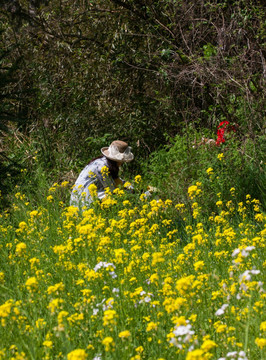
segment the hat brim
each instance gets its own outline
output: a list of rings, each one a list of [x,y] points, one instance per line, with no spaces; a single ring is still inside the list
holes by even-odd
[[[131,153],[132,154],[132,158],[128,160],[121,160],[114,157],[110,156],[108,149],[108,147],[104,147],[101,149],[101,153],[107,158],[114,161],[119,162],[130,162],[134,159],[134,155]]]

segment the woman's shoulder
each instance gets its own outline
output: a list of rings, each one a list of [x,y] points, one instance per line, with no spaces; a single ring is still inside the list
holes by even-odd
[[[87,165],[87,169],[88,168],[93,171],[94,170],[96,170],[100,171],[101,168],[105,166],[108,166],[108,163],[106,158],[104,157],[100,158],[98,158],[94,160]]]
[[[89,164],[89,165],[96,166],[106,166],[108,165],[107,158],[103,156],[104,157],[97,158],[90,163]]]

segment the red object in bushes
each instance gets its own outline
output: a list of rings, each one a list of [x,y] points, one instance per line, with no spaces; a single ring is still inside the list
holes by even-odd
[[[222,121],[218,126],[217,132],[217,136],[216,145],[220,145],[220,144],[225,142],[225,138],[224,137],[225,133],[227,133],[232,132],[230,131],[236,132],[236,130],[235,126],[231,125],[230,125],[229,121]]]

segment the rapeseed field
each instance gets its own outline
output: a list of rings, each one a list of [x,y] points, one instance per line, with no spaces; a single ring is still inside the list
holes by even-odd
[[[12,215],[3,212],[0,219],[0,360],[7,360],[90,360],[112,359],[145,360],[210,360],[265,360],[266,337],[265,294],[265,216],[258,201],[247,194],[245,202],[237,202],[235,196],[236,188],[231,187],[231,200],[224,202],[222,193],[217,194],[216,210],[208,214],[201,207],[207,195],[199,182],[191,185],[187,191],[188,203],[174,203],[168,199],[163,200],[153,195],[149,198],[141,191],[142,177],[137,175],[133,183],[135,194],[128,193],[125,188],[116,189],[112,195],[106,188],[106,196],[101,203],[96,199],[92,207],[79,209],[62,201],[63,195],[71,192],[69,183],[54,184],[44,197],[41,205],[37,206],[17,189]],[[208,176],[212,173],[212,169],[207,169]],[[95,189],[91,187],[91,193],[95,195]]]

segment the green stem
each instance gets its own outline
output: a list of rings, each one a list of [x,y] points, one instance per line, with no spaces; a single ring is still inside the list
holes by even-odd
[[[245,329],[245,342],[244,349],[245,353],[247,352],[248,340],[249,331],[250,319],[251,302],[252,298],[252,293],[250,296],[248,307],[248,316],[247,325]]]

